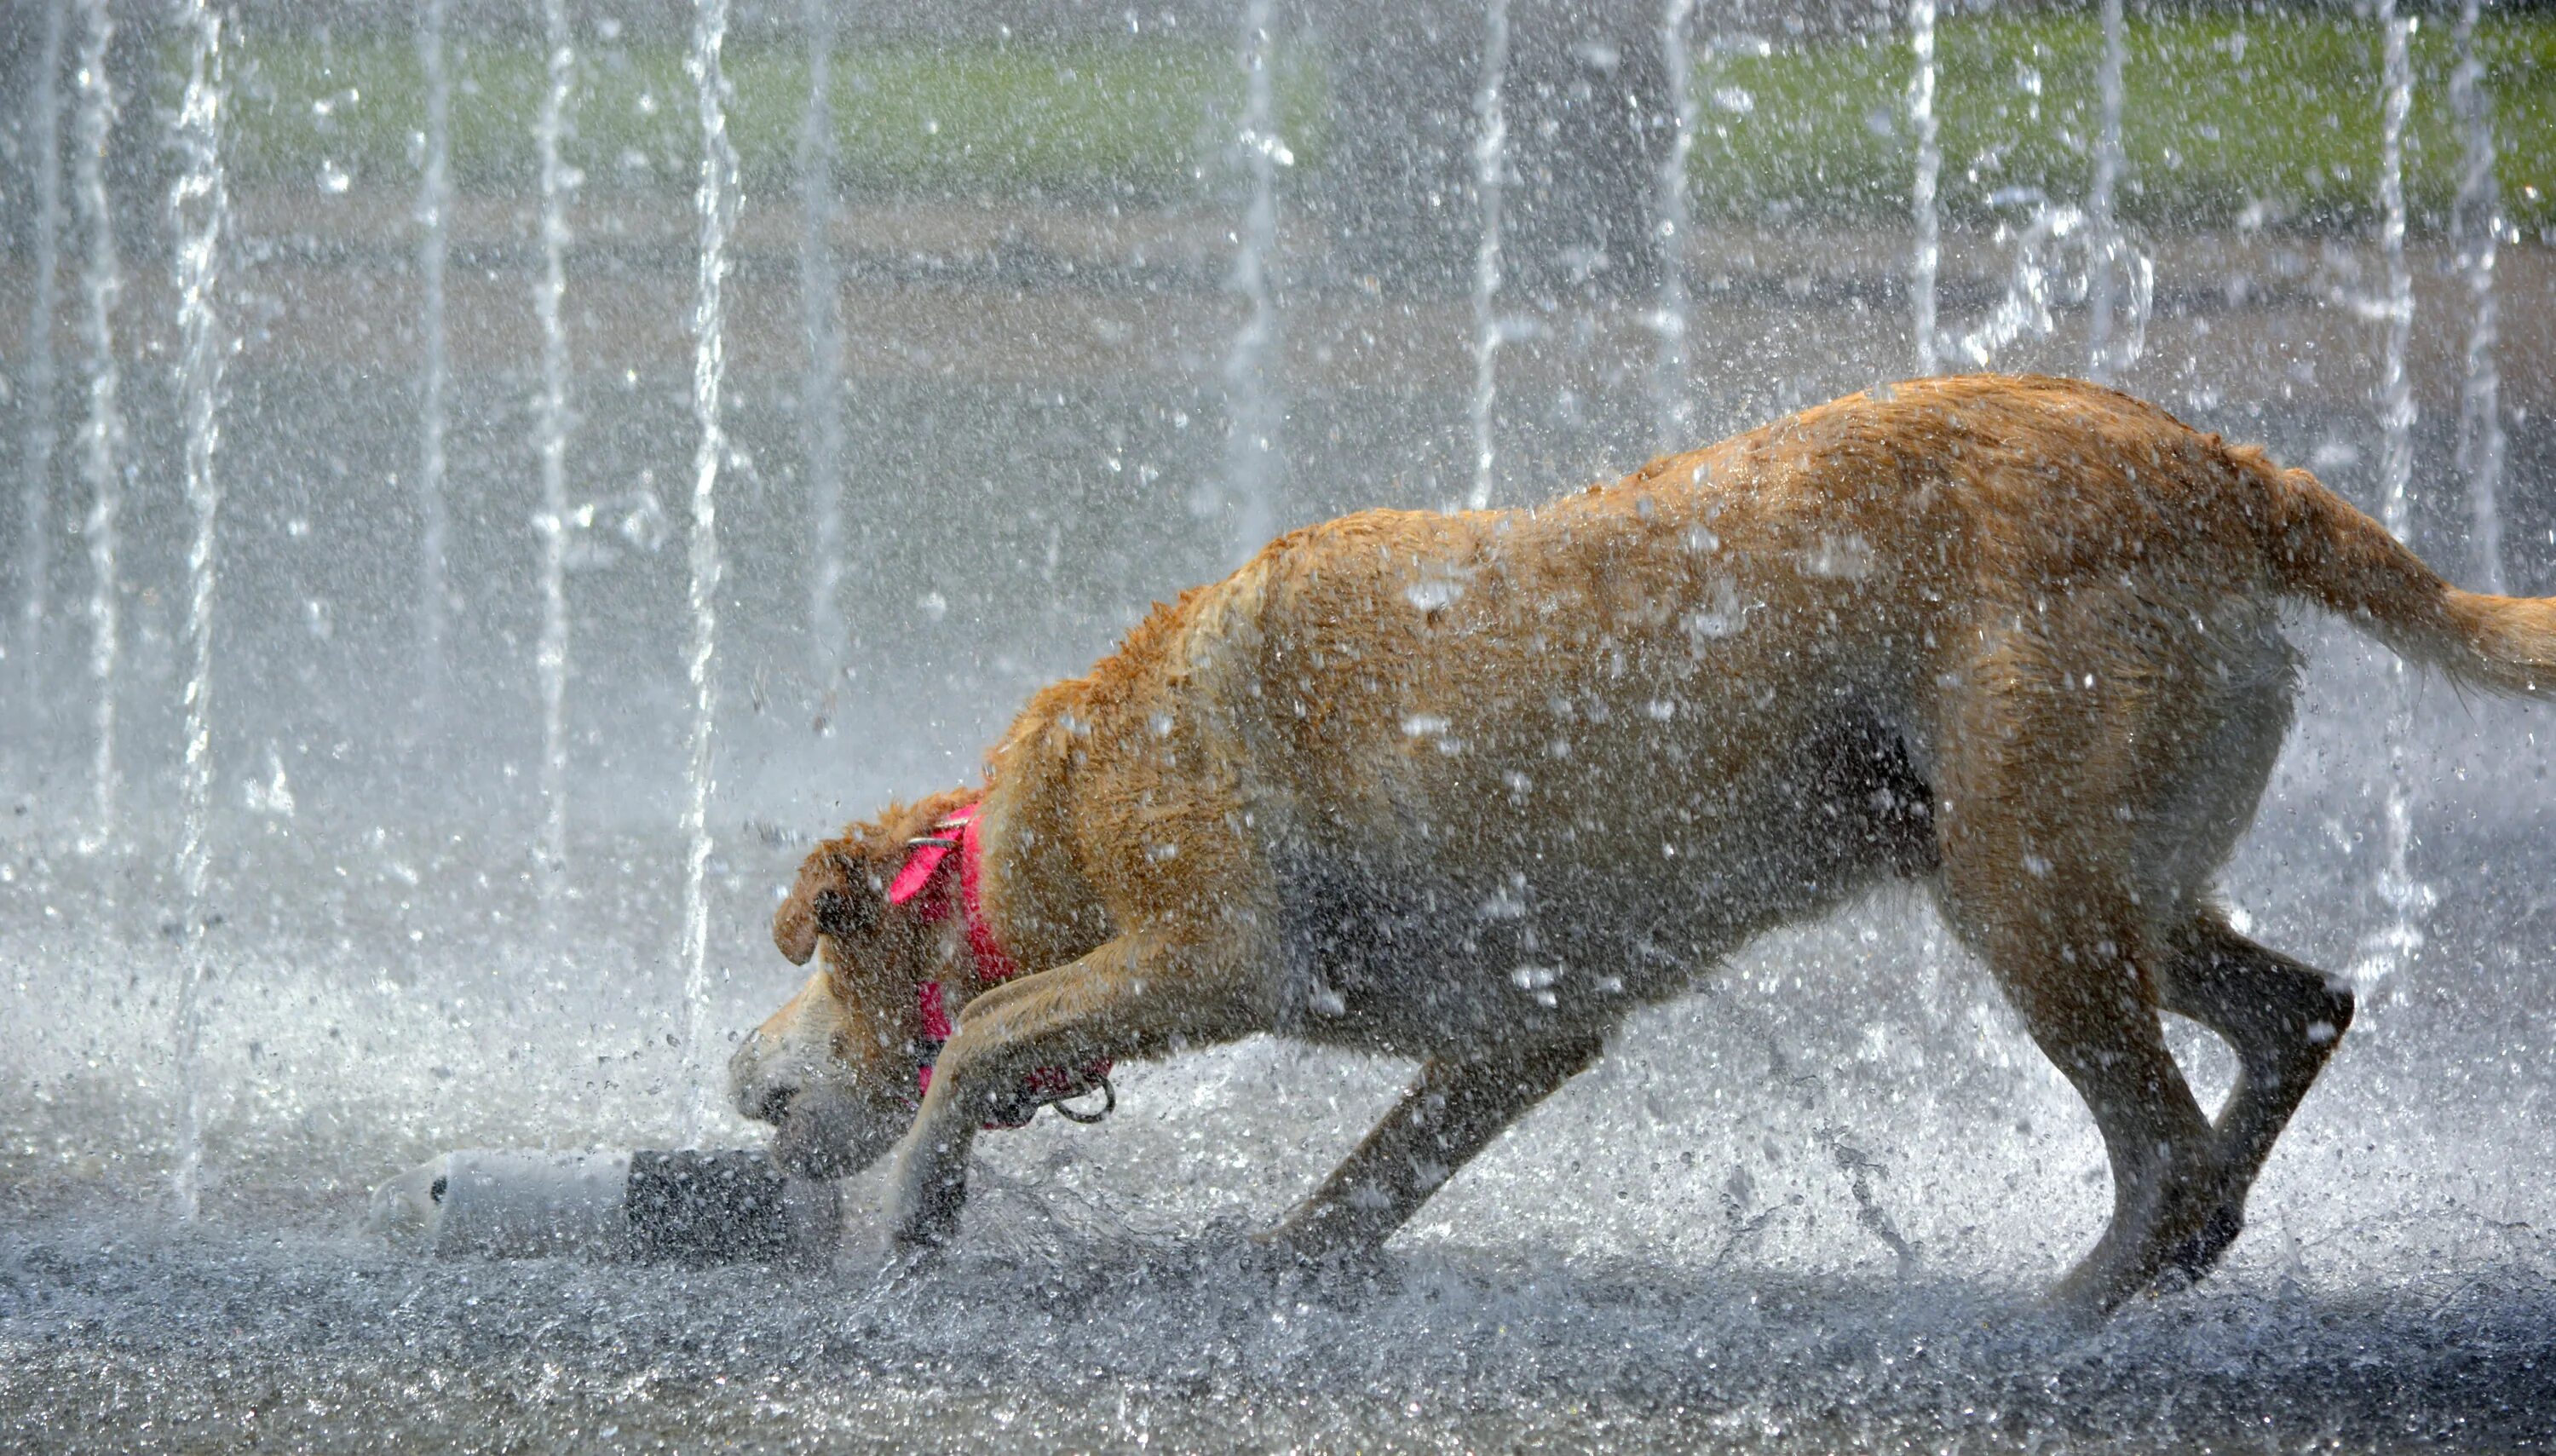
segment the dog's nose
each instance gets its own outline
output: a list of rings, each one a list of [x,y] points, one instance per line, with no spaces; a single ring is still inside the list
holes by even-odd
[[[763,1093],[751,1114],[755,1120],[778,1126],[783,1122],[797,1093],[796,1088],[772,1087]]]

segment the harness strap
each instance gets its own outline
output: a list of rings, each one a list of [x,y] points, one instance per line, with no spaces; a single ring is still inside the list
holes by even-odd
[[[927,925],[958,916],[980,986],[998,985],[1024,974],[1021,966],[1003,951],[981,908],[981,841],[977,829],[978,806],[971,803],[934,825],[934,833],[908,841],[912,852],[889,886],[887,898],[892,905],[908,907]],[[1114,1091],[1107,1080],[1113,1065],[1109,1059],[1097,1059],[1079,1068],[1041,1067],[1026,1073],[1016,1094],[989,1109],[985,1128],[1010,1128],[1026,1125],[1043,1106],[1058,1105],[1059,1114],[1077,1122],[1096,1122],[1114,1107]],[[918,1098],[928,1093],[939,1054],[956,1030],[940,981],[918,983],[919,1048],[917,1072]],[[1105,1094],[1105,1105],[1098,1114],[1082,1114],[1060,1104],[1095,1091]],[[954,852],[958,858],[956,894],[945,870]]]

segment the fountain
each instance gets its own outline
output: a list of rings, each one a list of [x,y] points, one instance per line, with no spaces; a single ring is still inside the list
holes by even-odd
[[[417,212],[422,231],[420,244],[422,376],[419,427],[421,441],[418,472],[417,654],[421,719],[430,726],[440,723],[447,652],[449,516],[447,494],[447,390],[449,386],[447,282],[452,197],[450,175],[450,86],[447,68],[447,0],[428,0],[422,13],[417,52],[425,88],[425,121]]]
[[[1938,274],[1941,263],[1939,178],[1942,162],[1936,104],[1938,77],[1936,56],[1937,0],[1909,0],[1908,19],[1913,67],[1908,86],[1908,116],[1916,141],[1915,170],[1910,196],[1914,229],[1909,282],[1910,316],[1918,375],[1931,375],[1938,370]]]
[[[713,841],[708,821],[717,699],[713,660],[718,638],[717,600],[722,573],[716,525],[717,479],[729,448],[722,418],[726,250],[737,204],[738,160],[729,137],[725,112],[727,83],[721,60],[727,25],[727,0],[697,0],[697,21],[689,69],[695,82],[702,143],[697,201],[699,215],[698,290],[694,316],[693,404],[699,434],[694,463],[689,559],[691,637],[686,670],[693,696],[683,829],[687,840],[681,960],[684,970],[683,1065],[692,1079],[686,1145],[699,1145],[707,1122],[713,1077],[704,1056],[710,993],[706,955],[709,909],[705,874]]]
[[[2464,0],[2456,27],[2457,60],[2450,81],[2451,104],[2463,134],[2464,154],[2452,223],[2472,319],[2464,359],[2456,461],[2469,490],[2472,545],[2480,590],[2499,594],[2505,591],[2499,495],[2506,447],[2500,417],[2494,270],[2502,228],[2493,129],[2476,47],[2480,0]]]
[[[1920,890],[1740,951],[1693,999],[1654,1011],[1442,1193],[1376,1271],[1281,1285],[1232,1251],[1358,1137],[1408,1069],[1269,1041],[1122,1066],[1105,1127],[1049,1121],[980,1140],[963,1236],[939,1262],[873,1277],[874,1181],[822,1205],[766,1201],[768,1254],[844,1219],[831,1266],[711,1263],[703,1232],[628,1245],[641,1165],[711,1163],[768,1192],[760,1132],[719,1100],[721,1045],[800,983],[768,941],[774,889],[831,825],[971,778],[1016,708],[1274,528],[1362,508],[1527,503],[1916,367],[2083,371],[2319,474],[2472,587],[2547,580],[2551,386],[2513,361],[2546,344],[2549,202],[2522,72],[2556,18],[2475,3],[2438,19],[2225,5],[1709,10],[1687,0],[1456,0],[956,5],[256,7],[49,0],[22,9],[0,143],[0,272],[7,489],[8,761],[24,812],[0,814],[0,1445],[281,1445],[730,1443],[779,1429],[812,1443],[1045,1449],[1419,1446],[2098,1448],[2196,1445],[2528,1447],[2556,1407],[2556,1201],[2541,1170],[2556,1127],[2556,929],[2528,869],[2556,828],[2556,738],[2542,706],[2429,691],[2346,634],[2301,626],[2302,712],[2223,883],[2232,928],[2374,990],[2274,1155],[2226,1266],[2089,1333],[2047,1325],[2030,1301],[2104,1214],[2103,1150],[2077,1101]],[[585,1242],[518,1242],[503,1198],[542,1181],[488,1150],[536,1146],[583,1196]],[[363,1190],[410,1167],[406,1205],[439,1248],[498,1256],[431,1263],[356,1236]],[[561,526],[683,477],[686,552]],[[1601,186],[1557,177],[1585,110],[1635,119]],[[2175,1018],[2165,1036],[2206,1107],[2236,1076],[2220,1044]],[[1547,262],[1602,235],[1604,287]],[[1755,604],[1733,596],[1693,623],[1746,638]],[[1615,266],[1637,234],[1665,244],[1660,279]],[[1608,228],[1547,225],[1600,196]],[[1427,732],[1425,764],[1478,763]]]
[[[2113,262],[2120,245],[2115,209],[2115,194],[2123,164],[2122,144],[2123,72],[2126,47],[2122,0],[2102,0],[2103,49],[2099,85],[2100,128],[2095,147],[2093,178],[2086,207],[2089,236],[2089,320],[2088,378],[2109,384],[2125,361],[2116,358],[2111,333],[2115,284]]]
[[[2417,418],[2408,363],[2414,318],[2412,274],[2406,253],[2405,135],[2413,98],[2409,46],[2415,20],[2398,15],[2392,0],[2381,0],[2377,18],[2382,30],[2382,122],[2379,166],[2380,239],[2386,289],[2378,309],[2384,325],[2379,390],[2381,521],[2400,541],[2412,537],[2413,431]],[[2414,731],[2414,675],[2402,659],[2386,654],[2383,669],[2389,685],[2382,739],[2385,761],[2379,851],[2372,883],[2390,918],[2366,938],[2353,978],[2365,989],[2408,967],[2425,943],[2420,921],[2432,892],[2412,876],[2413,771],[2409,759]]]
[[[1507,141],[1503,89],[1509,54],[1508,0],[1487,0],[1479,84],[1474,96],[1473,187],[1479,214],[1479,234],[1473,277],[1472,306],[1474,377],[1470,418],[1472,449],[1472,481],[1465,503],[1470,509],[1486,509],[1491,499],[1494,458],[1493,424],[1497,392],[1496,363],[1504,332],[1495,309],[1501,282],[1501,199],[1507,165]]]
[[[50,585],[49,515],[57,435],[57,369],[54,340],[63,223],[59,78],[63,58],[67,0],[47,0],[35,81],[29,93],[29,153],[36,197],[33,287],[26,339],[25,393],[27,406],[21,496],[21,606],[16,648],[21,711],[18,731],[22,743],[35,741],[43,717],[44,657],[47,646]]]
[[[197,1216],[206,1095],[202,1058],[204,999],[212,972],[205,943],[212,776],[210,727],[212,644],[217,576],[216,533],[223,492],[213,466],[220,438],[221,377],[231,341],[222,330],[219,308],[222,254],[227,242],[228,193],[221,149],[225,88],[221,20],[207,0],[190,0],[182,15],[190,43],[189,72],[175,128],[186,166],[172,201],[178,227],[176,264],[181,341],[179,373],[185,491],[194,522],[188,558],[188,674],[184,691],[185,727],[179,879],[182,898],[181,977],[175,1041],[184,1103],[173,1178],[178,1217],[191,1222]]]
[[[1238,566],[1274,534],[1272,462],[1282,412],[1271,377],[1275,365],[1277,325],[1270,274],[1276,265],[1277,233],[1275,179],[1278,167],[1293,160],[1276,128],[1272,0],[1248,0],[1240,60],[1245,78],[1245,105],[1237,150],[1251,184],[1231,272],[1231,287],[1244,303],[1245,315],[1228,350],[1223,371],[1227,431],[1225,464],[1227,512],[1232,541],[1229,559]]]
[[[76,65],[77,109],[72,174],[74,195],[86,235],[87,253],[81,277],[87,403],[79,440],[82,473],[90,495],[83,531],[92,578],[88,614],[91,636],[89,660],[93,705],[92,817],[83,848],[102,852],[111,846],[118,827],[117,691],[120,627],[118,533],[122,511],[120,370],[115,350],[114,314],[122,287],[114,220],[105,182],[105,165],[118,105],[106,64],[115,24],[107,0],[83,0],[83,30]]]
[[[1663,255],[1658,299],[1652,323],[1658,339],[1652,377],[1655,448],[1665,453],[1689,447],[1694,439],[1694,404],[1687,354],[1690,308],[1687,273],[1689,243],[1688,175],[1699,120],[1687,36],[1695,7],[1694,0],[1665,0],[1661,26],[1662,50],[1669,86],[1669,113],[1675,133],[1655,179],[1655,214]]]
[[[563,133],[576,70],[566,0],[543,0],[547,83],[535,131],[540,170],[539,231],[543,268],[533,294],[541,331],[541,386],[536,406],[536,446],[540,474],[540,506],[536,521],[542,546],[540,581],[542,613],[537,659],[542,707],[542,753],[539,785],[544,814],[535,866],[547,914],[554,916],[568,885],[569,752],[566,701],[571,670],[566,578],[571,529],[567,471],[571,427],[569,346],[561,312],[566,289],[565,252],[572,238],[566,206],[580,178],[562,158]]]
[[[831,236],[835,204],[836,152],[831,90],[836,22],[831,0],[807,0],[803,14],[807,37],[809,92],[798,161],[802,203],[801,308],[806,325],[808,360],[801,400],[801,443],[806,456],[811,527],[808,634],[819,732],[831,732],[843,677],[844,623],[841,612],[844,428],[842,419],[843,320]]]

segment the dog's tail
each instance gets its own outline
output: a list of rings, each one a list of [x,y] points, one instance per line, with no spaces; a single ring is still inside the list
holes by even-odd
[[[2280,469],[2256,457],[2242,463],[2259,470],[2275,501],[2265,539],[2270,566],[2279,590],[2344,616],[2410,661],[2439,668],[2455,681],[2500,693],[2556,700],[2556,598],[2515,597],[2469,593],[2450,586],[2384,528],[2302,469]]]

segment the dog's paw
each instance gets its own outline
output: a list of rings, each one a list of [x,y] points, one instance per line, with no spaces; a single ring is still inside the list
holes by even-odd
[[[1400,1269],[1378,1245],[1366,1241],[1345,1242],[1318,1238],[1303,1226],[1292,1222],[1250,1235],[1242,1241],[1240,1259],[1247,1273],[1270,1283],[1279,1293],[1308,1297],[1333,1306],[1351,1305],[1365,1298],[1393,1292],[1401,1286]]]
[[[908,1150],[900,1150],[890,1182],[884,1220],[895,1248],[902,1252],[934,1251],[948,1244],[957,1233],[965,1195],[964,1161]]]
[[[2164,1265],[2152,1285],[2153,1293],[2166,1294],[2190,1287],[2208,1274],[2242,1231],[2241,1211],[2235,1203],[2222,1203],[2200,1229],[2168,1250]]]

